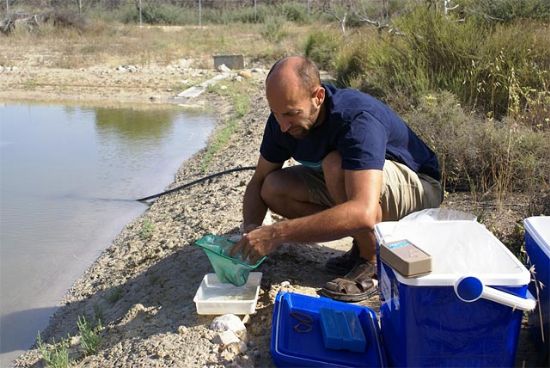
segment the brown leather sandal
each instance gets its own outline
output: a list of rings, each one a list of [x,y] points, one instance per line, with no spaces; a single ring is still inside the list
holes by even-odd
[[[320,294],[336,300],[348,302],[358,302],[366,299],[376,293],[378,282],[376,278],[377,271],[376,266],[363,259],[362,258],[348,274],[343,277],[335,279],[326,283],[324,288],[319,291]]]

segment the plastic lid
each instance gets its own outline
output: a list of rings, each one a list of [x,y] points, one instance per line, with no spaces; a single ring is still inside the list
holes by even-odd
[[[409,240],[432,257],[432,272],[427,275],[415,278],[411,277],[405,278],[397,272],[395,274],[399,282],[409,285],[422,286],[452,286],[461,277],[468,275],[476,275],[485,285],[506,286],[512,286],[527,285],[530,280],[530,273],[513,254],[484,226],[474,221],[439,221],[433,222],[412,221],[408,222],[384,222],[376,225],[375,232],[379,244],[403,239]]]
[[[531,217],[524,220],[525,230],[532,236],[535,241],[547,256],[550,257],[550,217],[546,216],[538,216],[534,217]]]

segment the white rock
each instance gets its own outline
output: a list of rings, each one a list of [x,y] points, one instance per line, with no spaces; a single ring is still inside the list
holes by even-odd
[[[220,87],[221,90],[226,90],[228,87],[224,85],[223,85],[221,86]]]
[[[227,314],[215,318],[210,325],[210,329],[216,331],[231,331],[235,332],[243,330],[247,330],[244,324],[239,317],[233,314]]]
[[[217,70],[220,72],[231,72],[231,69],[226,66],[225,64],[222,64],[218,66]]]
[[[239,354],[244,354],[248,349],[245,343],[241,342],[237,342],[239,343],[232,343],[226,346],[225,350],[230,352],[231,353],[236,355]]]
[[[289,286],[291,285],[289,281],[284,281],[280,283],[281,288],[291,287]]]
[[[235,343],[239,343],[240,341],[239,339],[233,331],[225,331],[221,332],[213,338],[212,343],[217,344],[219,344],[225,346]]]

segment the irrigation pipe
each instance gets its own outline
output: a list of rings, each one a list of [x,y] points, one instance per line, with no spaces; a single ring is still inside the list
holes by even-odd
[[[255,170],[256,166],[248,166],[244,167],[238,167],[219,172],[198,179],[193,181],[168,190],[160,193],[149,196],[142,198],[136,200],[140,202],[144,202],[153,199],[175,192],[205,181],[222,175],[234,172],[249,170]]]

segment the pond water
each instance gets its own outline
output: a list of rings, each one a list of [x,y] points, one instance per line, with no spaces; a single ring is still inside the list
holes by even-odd
[[[145,210],[147,206],[133,200],[162,191],[172,180],[180,164],[204,146],[215,122],[213,117],[188,113],[175,109],[144,110],[72,107],[51,105],[0,104],[0,366],[4,367],[21,352],[32,345],[39,330],[44,329],[63,296],[71,285],[94,261],[126,224]]]

